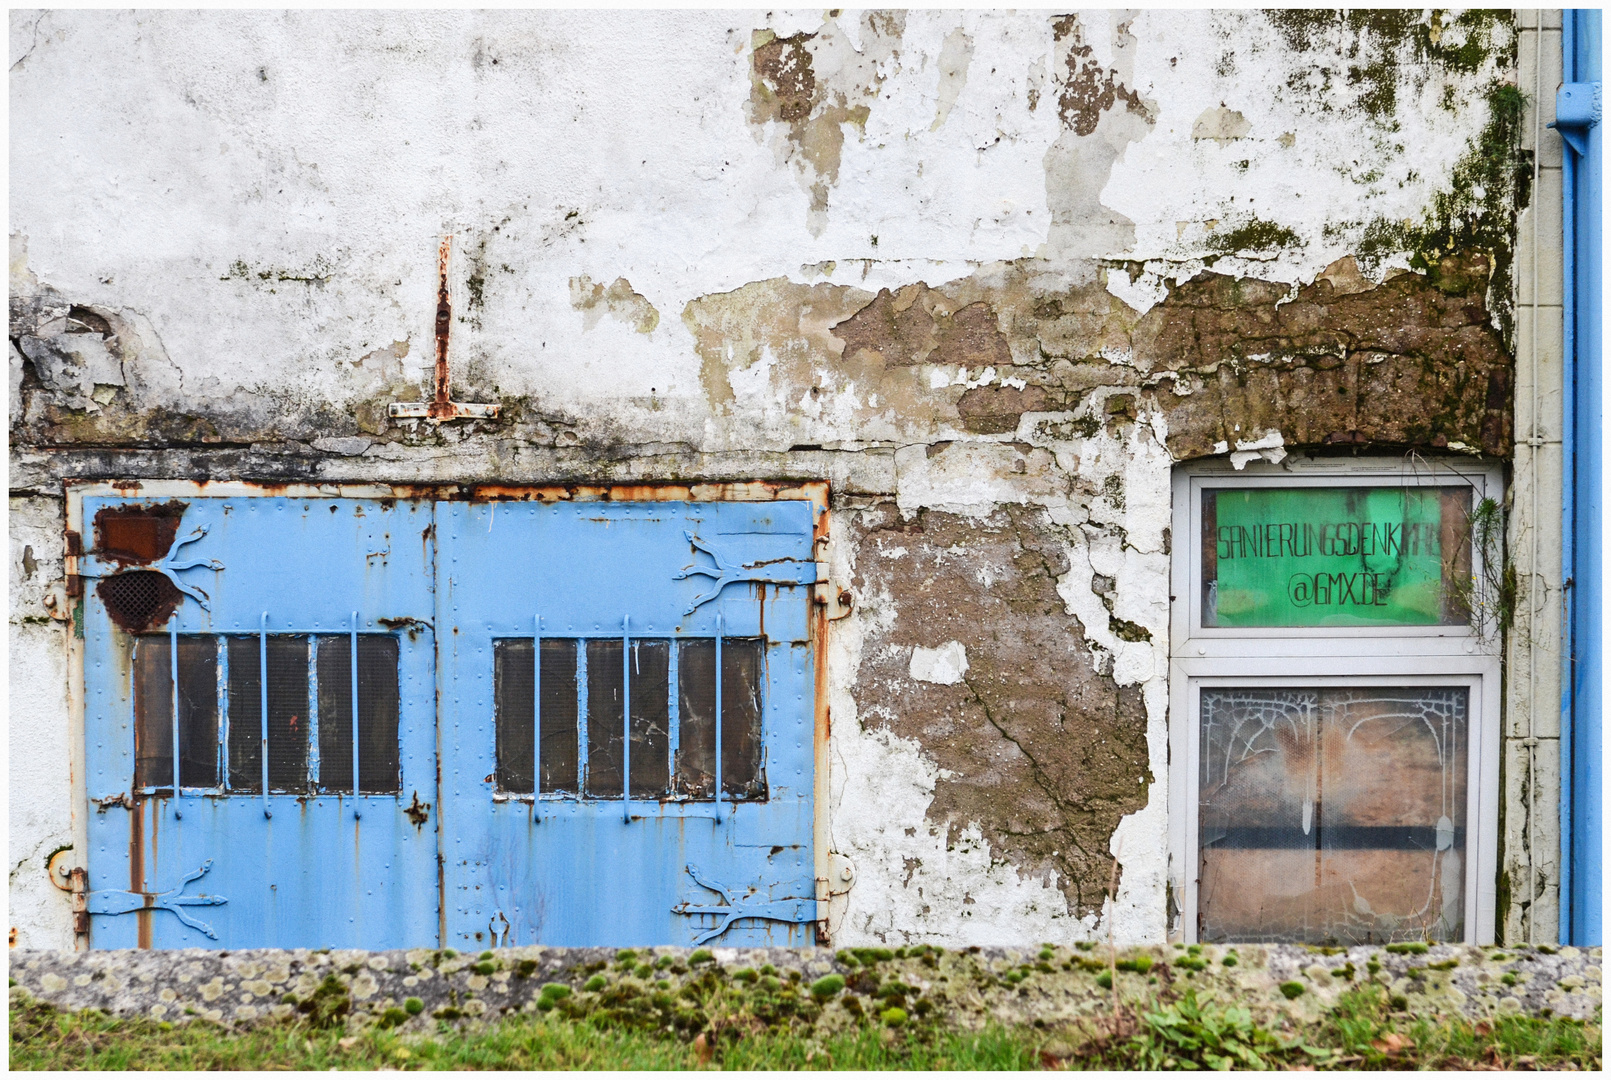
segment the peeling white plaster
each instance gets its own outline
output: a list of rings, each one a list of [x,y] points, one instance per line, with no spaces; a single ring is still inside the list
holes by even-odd
[[[1229,460],[1235,469],[1242,470],[1248,462],[1262,458],[1276,465],[1287,456],[1283,434],[1278,429],[1271,429],[1257,440],[1237,440],[1235,452],[1231,453]]]
[[[949,641],[936,648],[914,647],[909,668],[910,677],[914,680],[943,685],[954,685],[961,682],[969,666],[964,645],[957,641]]]
[[[824,83],[845,77],[873,45],[862,14],[666,12],[48,12],[36,47],[14,75],[12,230],[28,237],[31,264],[75,299],[149,315],[179,377],[220,397],[263,392],[323,400],[351,393],[363,376],[344,367],[389,341],[413,342],[402,371],[423,388],[429,371],[435,242],[444,230],[460,237],[456,260],[485,259],[485,306],[455,328],[455,355],[492,373],[500,388],[589,416],[606,400],[611,421],[667,443],[705,427],[697,360],[677,314],[691,299],[815,265],[860,263],[862,287],[948,279],[1041,249],[1055,232],[1047,199],[1047,156],[1060,137],[1055,85],[1043,76],[1031,110],[1031,71],[1055,68],[1048,12],[909,11],[862,130],[849,123],[822,233],[807,227],[809,195],[747,120],[750,29],[816,33]],[[1209,221],[1227,220],[1241,206],[1296,232],[1306,245],[1259,262],[1224,256],[1215,269],[1289,281],[1310,280],[1348,252],[1352,238],[1325,239],[1325,226],[1358,220],[1362,200],[1388,221],[1416,217],[1485,118],[1403,99],[1392,139],[1342,108],[1320,118],[1266,92],[1313,61],[1293,54],[1257,11],[1082,12],[1083,40],[1157,111],[1094,183],[1093,204],[1132,223],[1120,247],[1084,247],[1090,257],[1152,260],[1142,278],[1109,277],[1126,303],[1145,313],[1163,285],[1202,269]],[[650,335],[602,322],[591,335],[570,309],[570,278],[627,279],[664,318]],[[635,79],[598,79],[621,35],[658,45]],[[934,131],[947,41],[973,48],[945,122]],[[1191,137],[1205,108],[1241,113],[1250,133],[1229,143]],[[1384,177],[1363,185],[1348,172],[1364,147]],[[824,411],[819,441],[855,437]],[[501,64],[472,66],[477,41],[490,43]],[[322,268],[320,282],[277,279]],[[1226,51],[1243,67],[1215,72]],[[743,429],[758,417],[739,413],[726,422]]]
[[[1168,288],[1162,278],[1155,274],[1141,273],[1133,281],[1127,271],[1115,268],[1108,271],[1106,277],[1106,289],[1136,311],[1138,315],[1143,315],[1153,307],[1168,297]]]
[[[45,601],[54,584],[58,590],[63,575],[60,499],[11,497],[9,518],[10,548],[9,706],[12,719],[8,749],[8,831],[9,909],[18,947],[72,949],[70,896],[49,883],[44,862],[53,849],[73,843],[73,814],[68,770],[70,729],[67,719],[67,624],[53,620]]]

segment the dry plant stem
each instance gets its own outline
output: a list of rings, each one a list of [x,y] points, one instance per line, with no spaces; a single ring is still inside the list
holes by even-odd
[[[1116,970],[1116,952],[1113,927],[1116,910],[1116,893],[1119,870],[1119,850],[1113,856],[1108,892],[1109,900],[1108,927],[1108,939],[1110,958],[1110,992],[1112,997],[1113,1009],[1112,1021],[1114,1039],[1119,1035],[1119,1015],[1118,986]]]

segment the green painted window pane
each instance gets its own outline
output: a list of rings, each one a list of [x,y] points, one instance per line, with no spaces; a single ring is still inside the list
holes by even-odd
[[[1203,491],[1202,534],[1203,626],[1214,627],[1463,625],[1469,622],[1471,489],[1467,487],[1341,487],[1213,489]]]

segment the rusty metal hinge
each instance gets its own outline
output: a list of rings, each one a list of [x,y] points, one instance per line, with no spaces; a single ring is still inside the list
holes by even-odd
[[[439,252],[439,285],[435,323],[436,352],[433,401],[425,402],[399,402],[388,405],[388,415],[392,418],[421,418],[437,423],[459,419],[495,419],[500,415],[501,405],[453,402],[450,397],[449,381],[448,350],[451,326],[451,307],[448,274],[452,238],[451,234],[441,240]]]
[[[853,597],[850,590],[835,587],[831,584],[828,563],[818,561],[816,581],[813,588],[813,600],[825,609],[826,617],[830,622],[845,618],[852,613]]]
[[[822,944],[829,944],[842,923],[848,909],[848,894],[856,878],[856,870],[853,862],[849,857],[837,852],[828,852],[828,877],[817,879],[819,920],[818,927]]]
[[[77,531],[67,530],[64,535],[64,558],[65,592],[70,599],[82,596],[82,579],[79,574],[78,559],[82,552],[81,536]]]
[[[90,925],[88,904],[87,869],[76,866],[69,871],[69,887],[72,894],[72,906],[75,935],[89,935]]]
[[[89,914],[87,903],[87,870],[82,867],[68,867],[65,860],[71,853],[72,849],[69,845],[54,853],[47,861],[46,867],[48,880],[55,888],[71,893],[75,944],[81,947],[88,942],[79,939],[86,939],[90,929]]]

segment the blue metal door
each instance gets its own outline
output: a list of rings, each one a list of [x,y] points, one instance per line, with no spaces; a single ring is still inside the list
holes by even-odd
[[[605,502],[440,503],[437,619],[442,676],[442,811],[446,944],[462,948],[539,943],[576,946],[669,944],[791,945],[809,943],[816,911],[812,852],[814,665],[809,627],[815,509],[808,503]]]
[[[432,504],[386,499],[242,497],[170,501],[85,497],[83,616],[91,932],[94,947],[403,947],[435,942],[439,932],[436,821]]]

